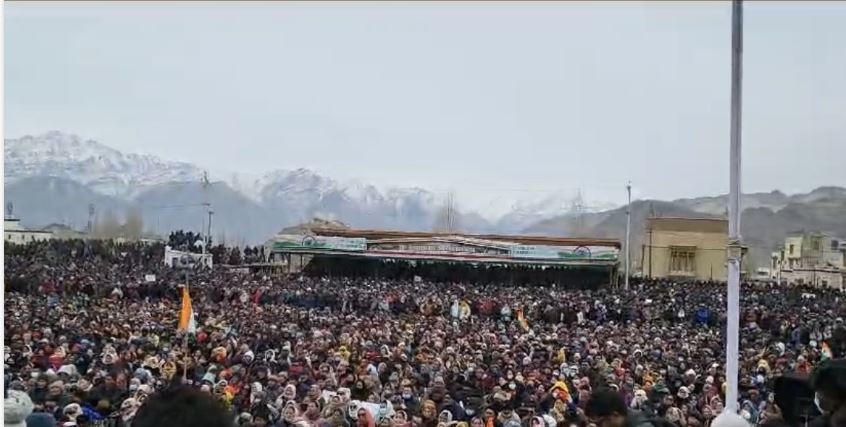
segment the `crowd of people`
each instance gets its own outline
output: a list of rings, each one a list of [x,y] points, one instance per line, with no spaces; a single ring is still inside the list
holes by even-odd
[[[190,231],[178,230],[168,234],[167,246],[175,250],[199,254],[205,251],[212,255],[213,264],[240,265],[254,263],[262,263],[267,261],[264,246],[251,247],[246,245],[243,249],[237,246],[228,246],[221,243],[215,244],[212,239],[205,239],[201,234]]]
[[[708,427],[726,406],[724,284],[635,280],[630,291],[547,286],[437,282],[418,277],[410,279],[313,277],[304,274],[276,277],[221,268],[185,271],[162,266],[162,246],[105,242],[55,241],[5,247],[5,389],[26,394],[35,410],[26,420],[26,427],[105,425],[128,427],[148,397],[177,383],[214,396],[229,412],[235,425],[263,427],[501,427],[606,426],[590,396],[608,390],[652,426]],[[752,425],[779,419],[782,411],[774,403],[775,379],[786,374],[809,375],[820,363],[846,355],[846,295],[837,290],[744,284],[741,294],[740,415]],[[198,327],[194,332],[177,331],[183,287],[187,285]]]

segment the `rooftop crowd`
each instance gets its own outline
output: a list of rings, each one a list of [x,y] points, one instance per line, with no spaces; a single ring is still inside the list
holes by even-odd
[[[492,284],[435,282],[419,279],[328,278],[297,275],[274,277],[223,269],[184,271],[162,266],[163,246],[106,242],[52,241],[5,247],[5,389],[28,394],[34,412],[24,421],[27,427],[102,425],[128,427],[147,397],[175,383],[191,386],[220,400],[238,426],[314,427],[540,427],[597,425],[590,402],[592,393],[608,389],[654,426],[708,427],[725,408],[724,345],[724,284],[635,281],[631,290]],[[846,356],[845,294],[832,290],[744,285],[741,294],[740,415],[752,425],[778,419],[781,411],[774,403],[774,379],[786,373],[811,374],[824,360]],[[188,284],[198,327],[193,335],[177,331],[182,285]]]

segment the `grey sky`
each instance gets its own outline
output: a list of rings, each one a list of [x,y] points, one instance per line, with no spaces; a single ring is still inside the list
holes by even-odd
[[[306,167],[339,179],[357,178],[379,185],[416,185],[439,191],[455,188],[461,204],[484,210],[550,191],[573,192],[580,187],[588,200],[622,201],[626,179],[632,179],[639,197],[671,198],[722,193],[728,188],[730,2],[585,3],[205,3],[6,3],[6,137],[57,129],[96,139],[119,149],[190,161],[212,168],[260,173],[271,169]],[[744,191],[803,191],[822,185],[846,185],[846,2],[747,2],[746,9],[744,104]]]

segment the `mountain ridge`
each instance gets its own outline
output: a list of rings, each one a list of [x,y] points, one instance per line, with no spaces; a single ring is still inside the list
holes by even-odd
[[[255,175],[234,173],[207,186],[202,186],[203,169],[191,163],[170,161],[144,154],[126,154],[98,142],[52,130],[44,134],[4,140],[6,199],[14,203],[16,212],[28,226],[40,226],[60,222],[79,228],[88,221],[88,204],[94,204],[98,212],[140,210],[148,229],[162,233],[178,228],[199,229],[205,219],[203,202],[212,203],[215,236],[256,243],[285,227],[308,221],[317,216],[340,220],[355,227],[426,231],[437,227],[444,202],[432,192],[420,187],[391,187],[383,189],[360,181],[340,181],[304,168],[271,171]],[[553,194],[537,201],[515,201],[511,210],[496,218],[487,218],[476,212],[457,210],[457,219],[460,229],[467,232],[575,235],[622,238],[620,227],[625,221],[625,207],[604,205],[599,208],[586,208],[580,194],[573,198]],[[840,201],[846,201],[846,187],[822,186],[809,192],[789,195],[777,190],[743,194],[744,220],[765,222],[774,231],[760,230],[751,225],[750,241],[770,246],[792,227],[846,233],[833,218],[840,214]],[[652,200],[633,200],[633,236],[649,214],[685,216],[725,216],[726,194],[666,201]]]

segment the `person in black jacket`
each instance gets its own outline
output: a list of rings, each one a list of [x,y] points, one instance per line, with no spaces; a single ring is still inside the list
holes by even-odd
[[[813,374],[811,380],[811,385],[816,393],[816,403],[823,415],[812,422],[811,427],[846,427],[846,358],[837,360],[831,360],[819,367]]]
[[[621,395],[617,392],[611,389],[600,389],[593,392],[586,406],[585,413],[590,420],[590,422],[598,427],[661,427],[656,425],[646,416],[638,411],[628,409]]]
[[[171,387],[152,395],[138,411],[132,423],[133,427],[232,427],[232,418],[224,406],[210,394],[202,392],[196,389],[185,387]]]

